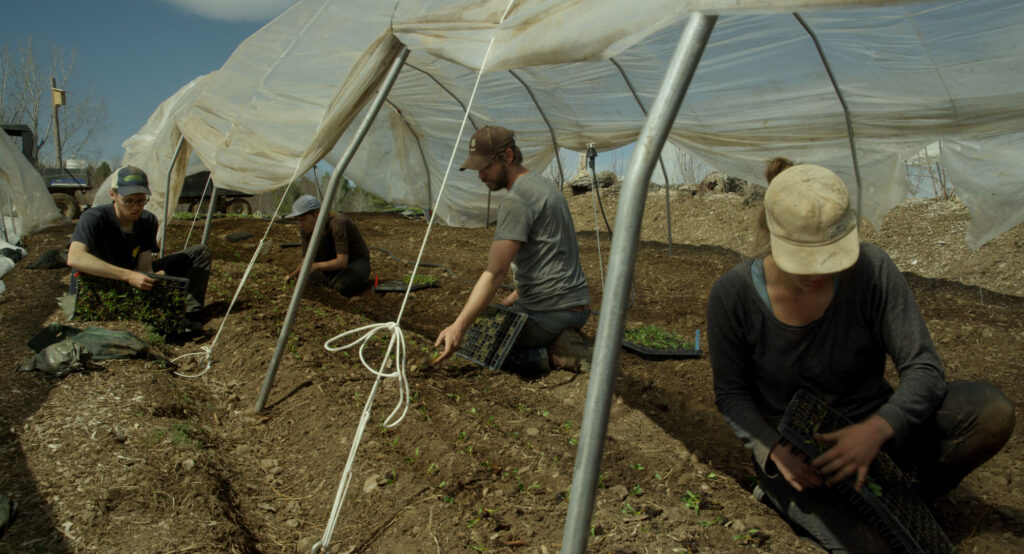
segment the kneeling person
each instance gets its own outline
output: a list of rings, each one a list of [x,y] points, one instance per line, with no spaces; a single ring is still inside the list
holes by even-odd
[[[478,178],[492,191],[507,190],[508,194],[498,208],[498,223],[488,256],[488,262],[456,320],[440,332],[434,346],[444,348],[434,362],[439,362],[457,351],[469,327],[486,309],[507,275],[512,272],[516,289],[501,301],[501,305],[529,316],[503,366],[514,372],[559,369],[574,371],[585,370],[589,365],[593,349],[589,339],[579,332],[588,320],[590,299],[589,288],[580,263],[575,230],[567,202],[554,183],[522,165],[522,153],[516,144],[513,131],[497,126],[487,126],[476,132],[470,141],[470,153],[460,170],[477,170]]]
[[[199,313],[203,305],[212,262],[212,252],[204,245],[195,245],[183,251],[153,260],[153,252],[161,250],[156,240],[159,224],[155,215],[145,210],[150,194],[146,172],[134,166],[124,166],[118,169],[110,190],[111,204],[93,207],[83,213],[74,230],[68,250],[67,265],[76,270],[93,276],[125,282],[140,291],[150,291],[157,281],[146,273],[154,273],[189,279],[187,307],[187,315]]]
[[[310,269],[309,280],[313,282],[336,290],[348,297],[359,295],[369,287],[370,264],[368,248],[355,223],[343,213],[328,213],[328,221]],[[307,252],[321,207],[320,201],[310,195],[302,195],[293,203],[292,210],[285,218],[297,218],[303,254]],[[291,281],[297,278],[301,269],[301,265],[287,275],[286,280]]]

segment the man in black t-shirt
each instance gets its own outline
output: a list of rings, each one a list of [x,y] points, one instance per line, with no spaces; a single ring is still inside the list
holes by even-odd
[[[328,221],[312,264],[309,277],[310,281],[337,290],[347,297],[355,296],[365,291],[369,286],[370,265],[368,248],[355,223],[342,213],[328,213]],[[321,207],[320,201],[310,195],[302,195],[294,202],[292,211],[285,218],[295,218],[298,223],[303,254],[307,251]],[[288,282],[297,278],[301,269],[301,265],[285,277]]]
[[[211,251],[204,245],[195,245],[183,251],[153,260],[153,253],[160,250],[156,238],[159,224],[155,215],[143,209],[149,199],[148,179],[144,171],[134,166],[124,166],[118,169],[110,190],[111,204],[93,207],[83,213],[72,235],[67,258],[67,265],[78,271],[91,275],[124,282],[139,290],[146,291],[153,289],[155,279],[146,273],[159,273],[189,279],[188,312],[197,312],[202,309],[212,261]]]

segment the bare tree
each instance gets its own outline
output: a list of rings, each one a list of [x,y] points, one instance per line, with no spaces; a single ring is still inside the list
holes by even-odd
[[[930,151],[926,148],[918,154],[908,159],[905,163],[906,176],[911,194],[917,196],[924,188],[924,183],[929,182],[934,197],[941,200],[951,200],[957,196],[955,187],[950,181],[947,174],[940,164],[939,158],[931,156]],[[939,155],[941,158],[941,141],[939,146]]]
[[[89,142],[108,125],[106,105],[102,99],[97,99],[90,90],[76,89],[73,84],[78,54],[73,50],[69,52],[54,43],[50,44],[49,72],[43,71],[35,40],[30,37],[12,49],[6,42],[0,48],[0,121],[28,125],[35,137],[40,160],[55,160],[51,98],[51,78],[55,80],[57,87],[67,91],[68,104],[60,108],[62,155],[64,159],[90,155]]]
[[[696,185],[702,182],[707,175],[712,172],[712,169],[682,149],[677,149],[677,156],[676,163],[678,172],[684,185],[689,184]]]

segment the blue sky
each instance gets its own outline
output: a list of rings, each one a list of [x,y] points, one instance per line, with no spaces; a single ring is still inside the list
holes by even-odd
[[[160,103],[194,78],[220,68],[242,41],[293,4],[293,0],[9,0],[4,2],[0,19],[0,41],[14,51],[31,36],[42,59],[39,66],[48,70],[51,43],[78,56],[72,81],[67,87],[68,102],[73,104],[76,92],[89,91],[106,102],[109,126],[90,146],[84,157],[93,161],[105,160],[116,166],[123,154],[121,143],[139,130]]]

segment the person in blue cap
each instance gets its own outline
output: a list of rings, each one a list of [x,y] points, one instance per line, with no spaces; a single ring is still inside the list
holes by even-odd
[[[76,270],[93,276],[125,282],[142,292],[152,290],[156,280],[148,274],[162,274],[189,279],[189,295],[186,315],[195,317],[202,310],[212,262],[212,252],[204,245],[195,245],[183,251],[154,259],[154,253],[161,251],[157,241],[159,223],[155,215],[144,209],[149,200],[150,192],[147,174],[138,167],[127,165],[118,169],[110,189],[111,204],[93,207],[83,212],[72,235],[67,257],[67,265]]]
[[[338,291],[346,297],[356,296],[364,292],[369,288],[370,264],[369,250],[355,222],[340,212],[328,212],[328,219],[310,270],[309,281]],[[302,195],[293,203],[292,212],[284,217],[297,220],[303,253],[307,251],[321,208],[321,202],[311,195]],[[286,281],[293,281],[299,276],[301,265],[287,275]]]

